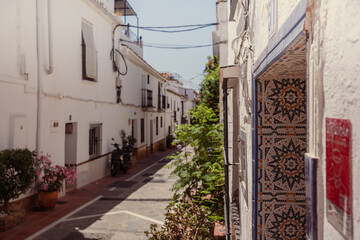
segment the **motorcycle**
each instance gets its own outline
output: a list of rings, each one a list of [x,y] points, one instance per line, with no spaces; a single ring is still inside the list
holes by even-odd
[[[115,143],[110,144],[116,148],[112,151],[111,156],[111,176],[115,176],[116,174],[122,170],[125,174],[129,169],[131,164],[131,158],[133,147],[130,145],[123,146],[122,149],[119,144]]]

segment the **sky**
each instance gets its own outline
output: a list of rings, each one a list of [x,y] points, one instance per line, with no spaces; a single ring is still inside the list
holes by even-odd
[[[127,0],[139,17],[139,26],[171,26],[214,23],[216,22],[216,0]],[[154,68],[160,72],[170,72],[180,74],[183,78],[185,87],[199,89],[199,84],[203,79],[203,71],[207,60],[207,56],[212,56],[212,47],[199,48],[195,49],[176,50],[152,48],[144,46],[144,59]],[[212,44],[212,33],[215,29],[215,26],[209,27],[194,31],[179,33],[167,33],[153,32],[140,29],[140,36],[143,36],[143,44],[163,44],[186,45],[203,45]],[[136,17],[127,17],[127,23],[136,25]],[[136,28],[131,29],[136,33]]]

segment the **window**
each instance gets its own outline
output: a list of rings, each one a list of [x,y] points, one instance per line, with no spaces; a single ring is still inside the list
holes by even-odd
[[[166,96],[162,95],[162,109],[165,109],[166,107]]]
[[[150,75],[147,75],[147,84],[150,84]]]
[[[145,125],[144,118],[141,118],[141,142],[142,144],[145,140]]]
[[[153,102],[152,91],[147,89],[142,89],[142,107],[151,107],[153,106]]]
[[[161,85],[162,84],[158,83],[158,110],[161,110]]]
[[[95,46],[94,36],[93,31],[93,26],[90,24],[84,21],[82,21],[82,71],[83,79],[92,81],[96,81],[97,79],[97,52]]]
[[[163,125],[163,117],[161,115],[160,122],[160,126],[162,129]]]
[[[93,124],[95,125],[90,125],[89,134],[89,154],[90,158],[93,158],[99,156],[101,153],[101,124]]]
[[[159,131],[159,119],[160,118],[156,117],[156,135],[158,135]]]

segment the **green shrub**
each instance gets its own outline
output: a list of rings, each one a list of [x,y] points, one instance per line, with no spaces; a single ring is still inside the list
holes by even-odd
[[[15,149],[11,150],[4,150],[0,152],[0,213],[9,213],[9,200],[17,198],[24,193],[30,188],[37,178],[36,172],[39,162],[36,156],[36,153],[27,149]]]
[[[179,125],[174,134],[175,138],[173,142],[179,148],[184,146],[192,148],[192,151],[184,151],[170,157],[173,159],[172,166],[176,168],[173,170],[172,175],[176,176],[177,180],[172,189],[176,193],[181,193],[179,198],[189,198],[195,204],[207,208],[209,219],[216,221],[222,221],[224,218],[224,185],[225,181],[224,168],[223,145],[223,125],[218,120],[217,115],[213,110],[204,104],[201,104],[190,111],[190,116],[192,120],[192,124]]]
[[[179,202],[171,202],[166,208],[166,217],[164,225],[158,228],[156,224],[152,224],[149,231],[145,232],[146,236],[151,240],[209,240],[214,239],[213,235],[213,231],[214,223],[208,219],[208,212],[206,208],[192,204],[183,199]]]

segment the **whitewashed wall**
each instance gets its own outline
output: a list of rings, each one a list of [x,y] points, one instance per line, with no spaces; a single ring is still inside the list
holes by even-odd
[[[91,124],[102,124],[101,135],[101,146],[100,155],[108,153],[114,148],[110,145],[112,137],[120,143],[120,131],[124,130],[131,135],[131,120],[136,119],[136,137],[138,141],[136,147],[150,145],[150,120],[153,120],[153,142],[155,143],[165,138],[166,134],[165,126],[166,118],[165,111],[157,111],[158,82],[162,83],[165,88],[164,80],[158,72],[141,59],[142,53],[138,47],[132,52],[124,47],[119,50],[125,55],[128,66],[128,74],[121,77],[122,86],[121,97],[122,103],[116,103],[116,74],[113,69],[110,53],[112,46],[112,35],[113,29],[118,22],[114,21],[115,17],[95,1],[89,0],[76,0],[51,1],[51,31],[48,32],[48,20],[47,1],[39,1],[39,62],[37,61],[36,26],[36,0],[6,0],[0,2],[0,27],[3,31],[2,42],[0,46],[0,105],[2,114],[0,116],[0,149],[16,147],[27,147],[33,151],[36,147],[37,105],[37,86],[38,80],[42,83],[40,107],[41,111],[40,125],[39,151],[50,154],[53,163],[63,165],[65,161],[65,124],[72,122],[77,124],[77,144],[75,153],[76,163],[80,164],[89,160],[89,129]],[[95,45],[97,50],[98,76],[97,82],[82,80],[81,25],[83,19],[93,25]],[[79,167],[78,182],[78,188],[100,178],[106,174],[107,155],[90,163],[83,164]],[[141,105],[142,75],[150,75],[150,82],[149,89],[153,90],[153,97],[154,109],[145,112]],[[141,118],[145,118],[145,143],[140,143],[140,136],[141,132],[140,123]],[[11,127],[16,123],[22,124],[23,130],[17,132],[22,137],[15,136]],[[52,45],[53,72],[48,73],[50,56],[49,37]],[[155,118],[159,117],[159,131],[156,135]],[[115,38],[125,38],[118,27]],[[111,7],[113,0],[104,0],[105,7]],[[40,70],[40,76],[36,75],[38,65]],[[160,127],[160,120],[163,116],[163,127]],[[114,45],[118,46],[116,39]]]
[[[258,59],[268,43],[269,38],[268,33],[268,1],[250,1],[249,14],[250,40],[247,44],[251,45],[253,52],[248,55],[248,61],[244,62],[238,58],[235,59],[234,49],[232,49],[232,42],[242,32],[244,23],[243,10],[238,3],[235,11],[234,22],[226,23],[223,18],[230,15],[231,9],[230,2],[218,3],[218,16],[220,16],[220,22],[225,22],[220,25],[217,31],[220,35],[227,39],[228,43],[227,47],[224,46],[220,47],[220,66],[223,67],[239,64],[240,63],[238,76],[246,76],[245,79],[239,79],[238,89],[240,98],[238,105],[233,107],[239,107],[240,119],[240,130],[246,133],[246,150],[247,172],[247,202],[244,198],[243,190],[239,190],[241,225],[241,235],[240,239],[252,239],[253,207],[252,203],[253,191],[253,179],[252,156],[253,147],[252,142],[251,121],[251,117],[253,113],[249,112],[249,106],[251,106],[252,84],[253,65]],[[299,2],[299,0],[293,0],[289,1],[283,0],[278,0],[278,5],[277,30],[281,27]],[[234,43],[234,48],[239,48],[240,41]],[[245,94],[250,97],[249,101],[244,95]]]
[[[33,150],[35,149],[36,123],[36,89],[37,83],[36,60],[36,15],[35,11],[28,12],[28,9],[35,9],[35,1],[16,1],[6,0],[0,2],[0,28],[3,32],[0,47],[0,107],[1,111],[0,124],[0,149],[16,147],[27,147]],[[25,125],[23,125],[23,130],[17,133],[21,135],[20,139],[14,136],[14,131],[10,128],[15,119],[11,116],[21,116],[25,121]]]
[[[333,1],[319,1],[314,6],[314,11],[316,15],[312,18],[313,24],[313,40],[310,51],[309,68],[309,81],[313,91],[310,97],[312,98],[314,106],[310,113],[311,116],[309,126],[310,154],[319,158],[318,173],[318,190],[319,239],[344,239],[339,233],[329,222],[326,215],[326,130],[325,119],[330,118],[349,119],[351,122],[352,133],[351,142],[352,151],[350,156],[352,168],[353,231],[353,239],[360,239],[360,211],[359,207],[360,201],[360,189],[356,186],[360,180],[359,174],[360,168],[360,149],[357,147],[360,143],[360,99],[359,95],[360,87],[360,61],[359,57],[360,51],[360,29],[358,26],[359,18],[357,13],[360,8],[360,3],[357,1],[344,1],[340,2],[332,0]]]
[[[352,126],[352,151],[351,155],[352,163],[353,220],[353,239],[358,239],[360,235],[360,212],[358,206],[360,202],[360,190],[355,186],[359,179],[360,164],[358,160],[360,156],[360,150],[356,148],[360,143],[360,112],[358,111],[360,102],[359,94],[360,86],[359,76],[360,72],[360,62],[359,58],[360,50],[359,40],[360,36],[360,28],[356,27],[359,20],[357,12],[360,8],[360,4],[355,1],[316,1],[312,26],[313,41],[309,48],[308,60],[309,104],[313,104],[308,113],[309,117],[308,141],[310,154],[319,158],[319,167],[317,183],[318,189],[319,239],[344,239],[334,227],[328,222],[325,211],[326,202],[326,151],[325,118],[331,118],[350,119]],[[250,22],[253,53],[250,57],[247,66],[248,77],[247,85],[251,94],[251,82],[252,64],[258,59],[268,42],[268,10],[267,1],[250,1]],[[246,114],[245,99],[240,98],[240,126],[247,134],[247,147],[249,194],[249,200],[252,195],[252,187],[251,154],[252,150],[251,137],[251,123]],[[241,200],[241,214],[242,234],[241,239],[251,239],[252,204],[247,205]],[[278,0],[278,30],[299,2],[298,0]],[[239,84],[239,92],[243,92],[244,84]],[[239,15],[235,13],[237,25],[240,19]],[[236,28],[232,28],[228,30],[236,32]]]

